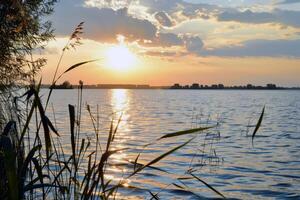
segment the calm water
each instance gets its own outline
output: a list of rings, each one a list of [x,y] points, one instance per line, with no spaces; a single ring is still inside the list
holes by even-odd
[[[137,153],[141,152],[142,145],[152,141],[166,133],[177,131],[219,122],[220,126],[205,134],[200,135],[191,143],[154,166],[170,171],[169,174],[150,169],[144,171],[130,180],[129,184],[142,188],[149,188],[153,193],[158,192],[161,199],[198,199],[193,193],[181,191],[171,183],[182,184],[175,179],[184,176],[186,170],[192,167],[200,178],[209,183],[229,198],[250,199],[300,199],[300,91],[223,91],[161,90],[83,90],[84,103],[91,105],[95,115],[97,104],[99,108],[103,142],[106,137],[111,119],[116,118],[123,112],[122,120],[116,140],[116,147],[130,147],[129,151],[119,153],[112,158],[114,163],[124,163],[126,159],[134,159]],[[64,145],[68,148],[69,136],[68,104],[77,104],[77,90],[55,90],[51,102],[55,108],[57,127],[61,134]],[[147,148],[141,155],[140,163],[148,161],[176,146],[188,140],[192,136],[186,136],[159,142]],[[189,180],[184,183],[194,192],[206,197],[216,197],[216,195],[200,183],[196,181]],[[146,190],[138,189],[125,189],[119,191],[128,198],[139,199],[150,198],[149,194]],[[251,137],[246,137],[248,131],[250,136],[257,121],[264,105],[266,105],[266,111],[262,126],[258,133],[253,147],[251,141]],[[93,131],[88,113],[84,108],[83,115],[82,131],[84,136],[93,137]],[[117,165],[109,169],[111,177],[116,179],[125,173],[133,170],[129,167],[124,165]],[[41,92],[46,93],[48,89]]]

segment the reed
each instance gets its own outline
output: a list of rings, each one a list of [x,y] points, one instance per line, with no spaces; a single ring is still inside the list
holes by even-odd
[[[1,185],[1,199],[63,199],[115,199],[119,188],[126,187],[137,188],[133,185],[127,186],[127,180],[149,168],[165,173],[169,173],[164,170],[156,167],[154,165],[190,143],[196,138],[198,134],[203,134],[217,126],[213,126],[199,127],[167,134],[153,140],[153,142],[144,146],[145,148],[159,141],[181,136],[192,135],[190,139],[177,146],[170,147],[170,149],[146,163],[139,163],[139,158],[142,152],[137,154],[134,161],[127,161],[129,165],[133,165],[132,171],[127,174],[120,180],[117,181],[106,177],[107,170],[110,166],[112,156],[120,152],[128,150],[128,148],[122,148],[118,149],[114,148],[115,139],[118,133],[119,125],[122,119],[122,113],[117,120],[111,119],[110,128],[105,145],[101,144],[100,137],[100,120],[98,108],[95,117],[89,105],[86,106],[86,112],[88,112],[93,126],[95,140],[92,140],[88,137],[84,137],[81,128],[81,115],[85,107],[82,102],[82,96],[83,84],[81,81],[78,87],[78,101],[77,105],[68,105],[70,126],[69,141],[71,148],[71,154],[68,154],[61,143],[60,134],[55,125],[50,119],[47,109],[53,90],[51,86],[44,105],[40,95],[41,80],[35,85],[31,85],[24,94],[15,98],[16,106],[20,104],[24,105],[17,112],[20,120],[12,120],[7,123],[0,137],[0,170],[2,178]],[[79,39],[79,35],[82,31],[83,23],[80,23],[76,28],[67,44],[63,49],[53,78],[52,85],[55,85],[60,78],[65,74],[70,72],[78,67],[96,61],[94,60],[86,61],[75,64],[65,70],[59,75],[57,75],[65,51],[80,44]],[[178,179],[184,185],[184,180],[192,179],[204,185],[218,196],[226,197],[206,182],[193,174],[193,170],[187,170],[186,174]],[[174,185],[180,189],[190,191],[188,187],[177,185],[175,181],[169,185]],[[153,199],[159,199],[159,194],[148,191]],[[34,124],[34,128],[30,127]]]

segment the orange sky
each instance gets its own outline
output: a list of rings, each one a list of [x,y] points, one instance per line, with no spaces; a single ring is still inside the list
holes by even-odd
[[[239,58],[225,58],[213,56],[206,57],[202,57],[191,55],[187,55],[170,58],[144,55],[129,48],[132,53],[136,58],[135,62],[123,69],[119,69],[109,65],[107,61],[107,53],[111,45],[103,45],[90,40],[84,40],[83,45],[74,50],[67,51],[60,68],[60,73],[73,64],[87,60],[96,59],[100,59],[100,61],[81,66],[62,77],[61,81],[68,80],[75,85],[79,80],[83,80],[87,84],[109,83],[120,84],[148,84],[157,86],[160,85],[172,85],[173,83],[190,84],[195,82],[203,84],[223,83],[227,85],[245,84],[249,83],[256,84],[266,84],[270,82],[282,85],[299,85],[300,83],[298,76],[300,73],[300,59],[282,58],[270,58],[266,57],[258,58],[249,57]],[[48,60],[47,66],[42,70],[43,80],[44,83],[50,83],[57,62],[59,57],[59,50],[44,55]],[[115,57],[121,64],[125,61],[121,58]],[[61,41],[57,39],[52,45],[55,45]],[[118,46],[117,44],[112,46]]]
[[[55,28],[56,40],[50,42],[45,49],[34,56],[47,57],[48,63],[41,73],[44,83],[50,83],[60,54],[70,35],[79,22],[85,21],[82,37],[82,45],[76,47],[76,50],[67,51],[60,68],[60,73],[73,64],[87,60],[100,59],[100,61],[82,66],[64,76],[61,81],[68,80],[75,85],[81,79],[87,84],[111,83],[116,84],[134,84],[171,85],[175,83],[186,84],[198,83],[203,84],[223,83],[227,85],[255,84],[263,85],[269,83],[273,83],[283,86],[300,86],[300,25],[300,3],[292,1],[250,0],[213,1],[203,0],[141,0],[137,1],[127,0],[65,0],[57,3],[54,14],[49,18]]]

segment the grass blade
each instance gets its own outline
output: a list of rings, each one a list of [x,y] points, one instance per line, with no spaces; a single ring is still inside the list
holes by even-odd
[[[156,158],[145,165],[142,166],[133,172],[129,177],[130,177],[141,171],[145,168],[150,166],[158,162],[167,156],[179,149],[183,147],[192,141],[195,138],[193,138],[184,143],[176,147],[161,155]]]
[[[264,106],[261,114],[256,126],[254,131],[252,135],[252,143],[253,141],[255,136],[261,125],[264,115],[265,110],[265,106]]]
[[[198,177],[193,174],[190,175],[192,176],[197,180],[204,184],[205,185],[210,189],[225,199],[227,198],[221,193],[214,188],[210,185],[204,181],[202,180]]]
[[[212,126],[208,127],[203,127],[192,129],[181,131],[167,134],[163,136],[158,139],[159,140],[166,138],[174,137],[179,136],[190,134],[206,130],[210,129],[215,127],[216,126]]]
[[[68,106],[69,110],[70,125],[71,139],[72,155],[75,166],[75,170],[77,170],[76,159],[76,154],[75,147],[76,149],[75,138],[75,134],[74,130],[75,126],[75,108],[74,106],[69,104]]]
[[[70,67],[66,70],[54,81],[53,80],[53,85],[52,83],[51,87],[55,85],[58,80],[66,73],[82,65],[93,62],[100,60],[98,59],[94,59],[96,60],[91,60],[78,63],[75,64]]]

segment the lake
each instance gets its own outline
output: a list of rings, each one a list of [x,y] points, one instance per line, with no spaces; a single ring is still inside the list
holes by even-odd
[[[89,104],[95,116],[98,109],[101,132],[101,142],[105,143],[111,120],[118,120],[122,112],[122,116],[115,143],[116,148],[131,148],[113,156],[112,161],[115,165],[108,169],[111,179],[117,179],[133,169],[124,164],[129,160],[134,160],[138,153],[142,152],[138,162],[145,163],[176,146],[180,145],[196,134],[158,141],[156,139],[167,133],[193,128],[220,124],[209,131],[198,134],[194,140],[182,149],[177,151],[154,166],[167,171],[167,173],[153,169],[148,169],[131,178],[127,184],[139,187],[135,189],[123,189],[119,191],[121,196],[126,195],[126,199],[147,199],[152,198],[146,188],[157,194],[162,199],[198,199],[197,194],[211,199],[218,196],[200,182],[188,179],[181,183],[177,178],[186,176],[185,172],[192,168],[194,174],[214,187],[228,198],[247,199],[300,199],[300,91],[286,90],[267,91],[247,90],[131,90],[115,89],[109,90],[83,89],[83,104]],[[68,104],[77,104],[78,90],[54,90],[48,112],[50,117],[53,121],[52,105],[55,111],[55,121],[65,148],[70,150],[69,146],[70,140],[68,110]],[[88,137],[93,138],[93,127],[88,113],[84,106],[82,113],[82,137]],[[252,145],[251,135],[265,104],[266,108],[263,122]],[[180,190],[179,185],[190,188],[191,193]],[[150,142],[156,142],[144,150],[142,146]],[[49,90],[43,89],[41,94],[46,94]]]

